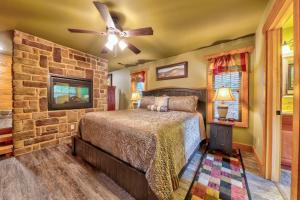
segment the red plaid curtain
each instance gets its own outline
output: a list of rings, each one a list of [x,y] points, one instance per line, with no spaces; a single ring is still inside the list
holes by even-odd
[[[142,72],[132,73],[131,76],[131,81],[134,82],[144,82],[145,80],[145,71],[140,71]]]
[[[224,55],[219,57],[213,58],[212,58],[209,60],[212,64],[212,70],[214,75],[225,72],[240,71],[246,71],[247,69],[247,64],[249,53],[247,52],[243,53],[242,53],[231,55]]]

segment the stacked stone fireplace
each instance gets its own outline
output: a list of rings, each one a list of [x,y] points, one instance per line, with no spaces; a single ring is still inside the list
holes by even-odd
[[[18,31],[14,31],[13,48],[14,46],[13,57],[13,122],[14,154],[18,155],[59,144],[71,142],[71,136],[77,134],[79,120],[85,113],[95,111],[102,111],[107,109],[107,92],[106,88],[107,72],[107,60],[97,57],[66,47],[62,46],[35,36]],[[57,109],[53,109],[49,108],[50,82],[50,76],[63,77],[76,80],[86,80],[92,82],[92,88],[89,105],[82,108],[78,107],[75,109],[69,107]]]

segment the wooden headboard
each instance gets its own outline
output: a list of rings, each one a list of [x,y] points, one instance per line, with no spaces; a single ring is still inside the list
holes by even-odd
[[[199,98],[198,101],[197,111],[202,113],[204,119],[206,119],[206,111],[207,93],[207,89],[199,89],[181,88],[160,88],[151,90],[145,91],[143,91],[143,96],[161,96],[165,95],[170,96],[196,96]]]

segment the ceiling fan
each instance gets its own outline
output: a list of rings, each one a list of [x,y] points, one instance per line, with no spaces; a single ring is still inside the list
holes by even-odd
[[[102,18],[106,24],[106,32],[101,32],[89,30],[79,29],[69,28],[68,30],[73,33],[83,33],[94,34],[100,36],[107,36],[107,41],[104,48],[101,53],[107,53],[106,49],[110,50],[111,51],[117,50],[117,44],[122,51],[126,48],[130,49],[130,50],[136,54],[138,54],[142,51],[132,44],[125,41],[125,38],[137,36],[153,35],[153,31],[152,27],[148,27],[129,30],[127,30],[123,31],[119,24],[116,24],[113,19],[109,11],[107,6],[105,4],[95,1],[93,3],[99,12]]]

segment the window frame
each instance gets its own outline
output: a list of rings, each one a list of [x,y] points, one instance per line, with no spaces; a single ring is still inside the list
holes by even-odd
[[[130,79],[131,79],[130,82],[131,86],[130,87],[131,93],[134,92],[138,91],[136,89],[136,88],[133,83],[134,83],[131,78],[132,77],[133,74],[142,73],[143,71],[144,75],[144,82],[143,80],[144,86],[144,91],[148,90],[147,89],[147,71],[145,70],[140,70],[138,71],[132,71],[130,74]]]
[[[240,95],[241,115],[241,121],[234,121],[233,123],[235,127],[249,128],[249,86],[248,73],[249,67],[248,56],[246,56],[246,60],[247,66],[246,71],[242,71],[241,80]],[[207,121],[210,123],[214,122],[217,119],[214,119],[214,107],[213,98],[215,94],[213,86],[214,75],[213,72],[213,63],[210,63],[208,70],[208,85],[207,89],[208,93],[207,114]]]

